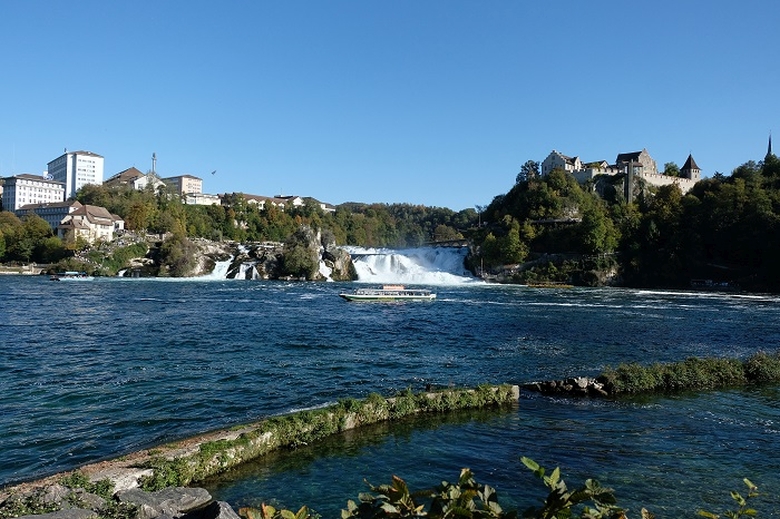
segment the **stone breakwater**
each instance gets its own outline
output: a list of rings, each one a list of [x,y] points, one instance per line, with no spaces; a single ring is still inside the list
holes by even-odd
[[[523,384],[522,389],[538,392],[544,395],[576,396],[581,397],[608,397],[612,396],[605,385],[594,378],[584,377],[574,377],[569,379],[559,380],[553,380]]]
[[[74,472],[58,475],[0,490],[0,517],[35,517],[39,519],[91,519],[101,517],[131,517],[135,519],[234,519],[238,516],[227,503],[213,501],[207,491],[187,486],[279,448],[290,448],[360,426],[422,413],[502,405],[519,401],[519,386],[504,385],[473,388],[451,388],[414,394],[410,391],[390,398],[374,395],[362,401],[348,400],[323,409],[306,411],[260,421],[236,428],[217,431],[111,460],[84,466]],[[110,496],[104,497],[90,490],[103,482],[110,483]],[[78,486],[62,482],[73,481],[76,474],[85,482]],[[149,483],[162,490],[146,492]]]

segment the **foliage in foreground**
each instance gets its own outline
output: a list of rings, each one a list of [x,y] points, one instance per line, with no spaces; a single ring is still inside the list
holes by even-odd
[[[550,473],[531,459],[523,457],[522,461],[545,486],[549,491],[540,506],[530,507],[521,513],[514,510],[505,510],[499,505],[497,491],[488,485],[478,483],[469,469],[463,469],[456,483],[444,481],[434,488],[418,491],[411,491],[403,479],[394,475],[390,484],[375,486],[369,484],[370,492],[360,493],[358,502],[349,499],[346,509],[342,510],[341,519],[404,519],[408,518],[447,519],[565,519],[577,517],[584,519],[628,519],[627,510],[618,507],[613,489],[602,487],[597,481],[589,479],[577,488],[569,489],[557,467]],[[98,519],[138,519],[138,508],[112,499],[113,485],[108,479],[92,483],[86,475],[78,471],[61,479],[59,483],[72,491],[66,498],[67,507],[85,507],[84,492],[103,498],[105,505],[95,510]],[[61,510],[63,505],[47,501],[42,492],[24,497],[13,496],[0,504],[0,519],[11,519],[23,516],[44,514]],[[756,486],[747,479],[743,480],[749,491],[745,496],[735,491],[730,492],[736,508],[719,514],[702,510],[697,514],[708,519],[755,517],[759,514],[749,505],[759,495]],[[258,508],[240,508],[239,515],[246,519],[320,519],[320,515],[304,505],[296,512],[263,504]],[[643,508],[640,512],[641,519],[652,519],[654,515]]]
[[[759,352],[745,360],[713,358],[689,358],[682,362],[672,363],[655,363],[645,367],[637,363],[622,364],[615,369],[608,368],[598,379],[610,394],[632,394],[648,392],[712,389],[722,387],[733,387],[751,384],[780,382],[780,352],[774,354]]]
[[[596,480],[588,479],[578,488],[570,489],[561,476],[560,469],[556,468],[548,475],[545,469],[529,458],[523,457],[522,461],[545,486],[549,490],[541,506],[530,507],[521,513],[514,510],[504,510],[499,504],[496,490],[488,485],[478,483],[469,469],[462,469],[457,483],[444,482],[432,489],[411,491],[403,479],[393,475],[392,483],[376,486],[369,484],[370,492],[359,494],[359,503],[349,499],[346,509],[342,510],[341,519],[404,519],[408,518],[449,519],[565,519],[577,517],[584,519],[628,519],[627,510],[619,507],[613,489],[602,487]],[[318,519],[318,515],[305,506],[295,512],[262,504],[260,508],[241,508],[238,514],[247,519]],[[729,518],[756,517],[757,513],[748,502],[758,496],[757,487],[745,478],[748,489],[747,497],[732,491],[731,496],[737,506],[736,510],[727,510],[721,516]],[[700,510],[698,514],[709,519],[719,519],[721,515],[712,512]],[[653,519],[654,515],[643,507],[640,514],[641,519]]]

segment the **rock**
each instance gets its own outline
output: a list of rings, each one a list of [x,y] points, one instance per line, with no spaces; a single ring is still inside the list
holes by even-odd
[[[241,519],[228,503],[221,501],[215,501],[203,508],[189,513],[178,519]]]
[[[529,383],[522,386],[524,388],[531,391],[536,391],[546,395],[565,395],[582,397],[584,396],[607,397],[611,396],[603,384],[591,378],[585,377],[575,377],[564,380],[550,380],[546,381]]]
[[[149,477],[153,475],[153,470],[133,467],[113,467],[105,470],[99,471],[93,474],[90,479],[93,483],[105,479],[110,480],[114,485],[114,493],[139,487],[139,482],[144,477]]]
[[[27,519],[31,518],[40,519],[93,519],[98,517],[97,512],[91,510],[76,508],[66,509],[44,514],[37,515],[23,516],[16,519]]]
[[[60,484],[56,483],[47,487],[40,493],[39,498],[42,503],[49,505],[54,505],[62,508],[68,501],[68,497],[72,491],[68,488]]]
[[[182,515],[204,507],[212,501],[212,496],[203,488],[170,487],[156,492],[147,492],[137,488],[119,492],[114,495],[121,503],[128,503],[139,507],[138,519],[153,519],[165,515],[173,517],[178,517]]]
[[[73,490],[73,495],[80,508],[81,507],[96,510],[105,506],[105,499],[95,494],[87,492],[82,489]],[[67,508],[64,505],[63,508]]]
[[[591,380],[585,377],[578,377],[574,379],[573,378],[572,382],[577,388],[582,389],[586,389],[589,385]]]

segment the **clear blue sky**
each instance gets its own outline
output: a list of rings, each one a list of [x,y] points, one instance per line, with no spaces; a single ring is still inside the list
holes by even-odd
[[[64,150],[89,150],[105,156],[106,177],[132,166],[147,172],[154,151],[161,176],[192,174],[204,179],[204,192],[311,196],[334,205],[348,201],[421,204],[458,210],[485,204],[509,190],[521,165],[529,159],[542,161],[553,148],[584,160],[614,160],[618,153],[647,149],[660,166],[670,161],[682,165],[690,151],[707,177],[718,171],[728,174],[745,161],[762,159],[773,126],[780,136],[780,3],[768,1],[496,1],[424,0],[198,1],[81,1],[3,0],[0,4],[0,176],[41,172]]]

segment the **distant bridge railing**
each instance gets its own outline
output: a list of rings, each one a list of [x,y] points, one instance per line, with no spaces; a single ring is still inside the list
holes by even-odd
[[[451,240],[439,240],[426,242],[424,245],[427,246],[454,247],[469,247],[469,242],[465,239],[453,239]]]

